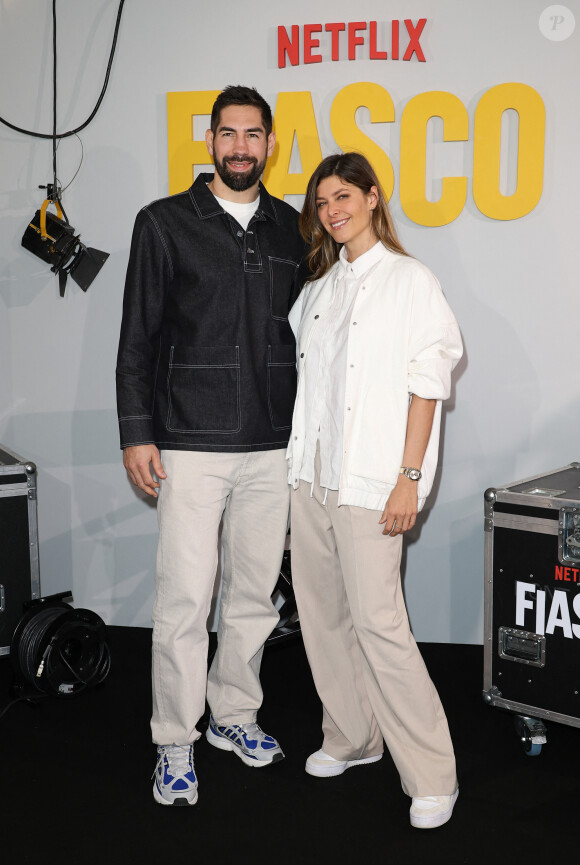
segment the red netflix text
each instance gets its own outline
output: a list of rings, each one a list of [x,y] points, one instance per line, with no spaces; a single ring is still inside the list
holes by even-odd
[[[420,18],[415,25],[411,19],[406,19],[402,22],[395,20],[378,24],[374,21],[340,22],[320,24],[291,25],[290,34],[285,26],[278,26],[278,68],[285,68],[288,63],[294,67],[301,62],[305,64],[318,63],[328,59],[332,61],[364,59],[379,60],[400,60],[409,61],[414,55],[423,63],[426,59],[419,40],[428,19]]]
[[[580,582],[580,569],[571,567],[561,566],[555,566],[555,581]]]

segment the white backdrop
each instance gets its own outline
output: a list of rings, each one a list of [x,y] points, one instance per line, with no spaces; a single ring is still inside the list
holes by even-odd
[[[79,174],[63,195],[66,212],[85,243],[110,252],[110,257],[86,295],[71,281],[62,300],[50,268],[19,246],[23,231],[45,196],[37,187],[52,178],[52,142],[26,137],[0,125],[0,442],[38,464],[41,581],[44,595],[72,588],[76,605],[95,609],[110,625],[150,625],[156,539],[155,508],[135,494],[122,470],[116,427],[114,372],[124,278],[133,219],[142,205],[168,193],[166,92],[214,90],[234,82],[255,85],[275,108],[278,92],[311,92],[323,156],[336,151],[329,120],[333,97],[348,84],[367,81],[383,85],[395,103],[395,122],[371,125],[364,108],[357,113],[358,124],[389,154],[396,177],[391,207],[405,247],[435,271],[462,328],[466,349],[444,417],[440,474],[416,538],[409,541],[405,564],[405,590],[416,638],[426,641],[478,643],[482,640],[483,550],[483,492],[486,488],[546,471],[580,458],[578,429],[580,382],[576,364],[579,305],[574,261],[577,227],[580,55],[580,3],[572,0],[565,5],[576,14],[577,28],[565,41],[547,39],[537,23],[548,4],[539,0],[407,0],[321,3],[296,0],[291,6],[269,0],[199,4],[186,0],[127,0],[108,91],[97,117],[79,136],[63,140],[58,151],[59,178],[66,187],[83,159]],[[521,82],[537,90],[547,110],[543,196],[529,215],[510,221],[489,219],[476,208],[472,197],[473,117],[483,93],[506,82]],[[447,225],[430,229],[408,220],[399,202],[400,118],[411,98],[436,89],[457,95],[469,113],[469,139],[462,143],[437,143],[437,128],[429,151],[428,186],[436,199],[444,176],[468,176],[467,202],[459,217]],[[0,0],[0,114],[14,124],[46,133],[52,130],[52,5],[44,0]],[[69,130],[86,120],[101,89],[118,5],[117,0],[58,0],[58,131]],[[427,62],[370,60],[364,46],[355,59],[331,62],[325,49],[323,63],[277,68],[277,27],[352,20],[429,19],[420,40]]]

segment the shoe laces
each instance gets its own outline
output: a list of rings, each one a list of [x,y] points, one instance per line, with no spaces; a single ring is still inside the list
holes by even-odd
[[[261,742],[268,736],[262,730],[258,724],[254,722],[249,724],[239,725],[239,729],[251,740],[256,740]]]
[[[191,746],[185,746],[171,745],[169,746],[164,746],[164,753],[168,762],[168,771],[174,777],[181,777],[186,775],[191,769],[190,761],[189,759]]]

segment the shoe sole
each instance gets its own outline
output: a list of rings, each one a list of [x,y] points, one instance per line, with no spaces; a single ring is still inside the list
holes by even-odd
[[[363,758],[359,760],[347,761],[338,765],[329,764],[324,766],[318,766],[311,764],[307,759],[305,770],[309,775],[316,777],[334,777],[342,774],[350,767],[370,764],[381,760],[383,755],[381,754],[367,758]]]
[[[217,735],[208,727],[206,734],[206,738],[209,743],[220,750],[229,751],[233,751],[242,761],[245,765],[256,768],[264,767],[280,761],[284,759],[284,753],[281,751],[273,755],[272,759],[266,761],[257,759],[245,754],[243,750],[237,745],[221,736]]]
[[[165,799],[160,792],[156,783],[153,786],[153,796],[155,801],[160,805],[181,807],[196,804],[198,800],[198,793],[196,789],[194,800],[189,800],[185,797],[176,798],[172,801]]]
[[[451,817],[455,803],[457,800],[459,791],[456,790],[452,797],[451,804],[448,810],[435,816],[430,817],[426,814],[424,817],[412,815],[410,818],[411,826],[422,829],[437,828],[443,825],[449,821]]]

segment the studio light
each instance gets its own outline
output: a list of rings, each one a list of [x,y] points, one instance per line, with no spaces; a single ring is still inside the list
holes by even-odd
[[[61,193],[57,170],[57,149],[61,140],[78,133],[88,126],[97,113],[106,92],[116,47],[121,17],[125,0],[119,0],[116,24],[103,86],[96,104],[88,118],[80,126],[63,133],[59,133],[57,123],[57,29],[56,0],[52,0],[53,46],[53,114],[52,133],[43,133],[19,127],[0,116],[0,123],[20,133],[38,138],[52,140],[53,162],[53,182],[41,187],[47,190],[46,200],[31,220],[22,237],[22,246],[50,265],[52,272],[59,275],[60,297],[64,296],[68,274],[86,292],[110,254],[85,246],[69,221],[62,206]],[[46,213],[49,204],[53,204],[57,211],[57,217]],[[69,187],[80,168],[80,164],[74,176],[64,189]]]
[[[47,263],[51,265],[51,271],[59,276],[60,297],[64,296],[68,274],[83,291],[87,290],[110,255],[97,249],[85,246],[80,240],[80,234],[75,234],[75,230],[65,218],[58,200],[47,199],[31,220],[22,237],[22,246]],[[48,204],[56,206],[57,216],[47,213]]]

